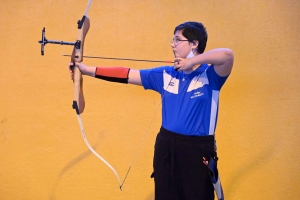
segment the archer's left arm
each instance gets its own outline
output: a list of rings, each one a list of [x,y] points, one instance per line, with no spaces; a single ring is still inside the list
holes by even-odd
[[[78,67],[82,74],[83,75],[85,75],[113,82],[126,83],[142,86],[142,83],[140,75],[140,72],[141,71],[123,67],[99,67],[87,66],[82,63],[76,62],[76,66]],[[74,75],[73,72],[73,63],[69,63],[69,70],[71,78],[72,80]]]

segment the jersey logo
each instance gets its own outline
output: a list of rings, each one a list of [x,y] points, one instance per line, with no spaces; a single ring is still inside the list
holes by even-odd
[[[196,92],[192,95],[194,96],[191,96],[191,99],[199,97],[205,94],[200,92]]]
[[[189,86],[187,92],[189,92],[193,90],[195,90],[202,87],[206,84],[210,84],[209,83],[207,76],[206,71],[205,72],[199,75],[194,77]]]
[[[171,78],[173,77],[167,73],[166,72],[164,69],[163,76],[164,86],[164,90],[168,91],[169,92],[174,94],[178,94],[178,90],[179,80],[175,78]]]

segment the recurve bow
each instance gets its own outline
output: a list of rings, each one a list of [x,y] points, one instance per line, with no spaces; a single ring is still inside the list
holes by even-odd
[[[82,75],[78,67],[75,64],[73,71],[74,77],[73,76],[74,82],[74,92],[73,109],[75,109],[77,115],[83,138],[85,142],[88,147],[92,152],[96,156],[102,161],[111,169],[118,179],[120,190],[122,190],[122,187],[119,175],[118,174],[114,168],[102,157],[91,147],[87,140],[86,136],[84,132],[82,121],[80,115],[83,112],[85,104],[84,99],[82,87],[83,79],[82,80]],[[74,47],[71,58],[71,62],[82,62],[83,58],[83,50],[85,37],[89,29],[90,25],[90,21],[88,17],[87,16],[88,11],[90,7],[92,0],[89,0],[86,10],[81,20],[78,21],[78,34],[76,42],[74,46]]]
[[[73,51],[71,57],[71,62],[73,62],[73,74],[74,90],[73,109],[75,109],[80,127],[83,138],[90,151],[102,161],[111,169],[116,176],[118,180],[120,189],[122,190],[122,186],[119,175],[113,167],[103,158],[92,148],[87,140],[84,130],[82,121],[80,115],[84,111],[85,103],[83,93],[83,80],[82,75],[79,69],[75,63],[83,61],[83,57],[84,41],[88,31],[90,27],[90,20],[87,14],[89,10],[92,0],[89,0],[84,14],[81,20],[78,21],[78,31],[77,38],[75,43],[71,42],[58,41],[52,40],[47,40],[45,36],[45,27],[42,31],[42,38],[39,42],[41,45],[41,55],[44,55],[44,48],[47,43],[57,44],[64,45],[74,45]]]

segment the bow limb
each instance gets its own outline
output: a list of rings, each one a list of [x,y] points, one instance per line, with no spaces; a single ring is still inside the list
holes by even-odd
[[[92,153],[107,165],[113,172],[116,176],[118,180],[119,184],[120,190],[122,190],[122,186],[120,178],[118,174],[114,168],[101,156],[91,147],[86,137],[83,126],[82,120],[79,113],[77,112],[77,116],[81,131],[83,138],[86,144]],[[78,107],[75,107],[76,111],[77,111],[78,111]]]
[[[83,93],[83,80],[82,75],[78,67],[74,66],[73,72],[74,76],[73,78],[74,82],[74,94],[73,107],[76,111],[77,116],[81,131],[84,140],[87,146],[93,154],[106,164],[113,172],[116,176],[118,180],[121,191],[122,191],[120,178],[118,174],[114,168],[102,157],[92,148],[87,139],[84,130],[82,120],[80,116],[80,115],[83,111],[85,106],[85,103]],[[71,62],[75,63],[76,62],[82,62],[83,60],[83,55],[84,41],[87,33],[90,27],[90,21],[88,17],[87,16],[88,11],[91,4],[92,0],[89,0],[86,10],[81,20],[78,21],[78,34],[77,38],[71,57]]]

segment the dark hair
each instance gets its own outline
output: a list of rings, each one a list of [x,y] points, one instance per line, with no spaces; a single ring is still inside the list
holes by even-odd
[[[186,22],[177,26],[174,30],[174,35],[178,30],[182,30],[182,35],[186,38],[187,38],[189,42],[194,42],[192,41],[197,40],[199,43],[197,48],[197,52],[200,54],[203,53],[206,47],[207,39],[208,37],[206,29],[202,23],[198,22]]]

